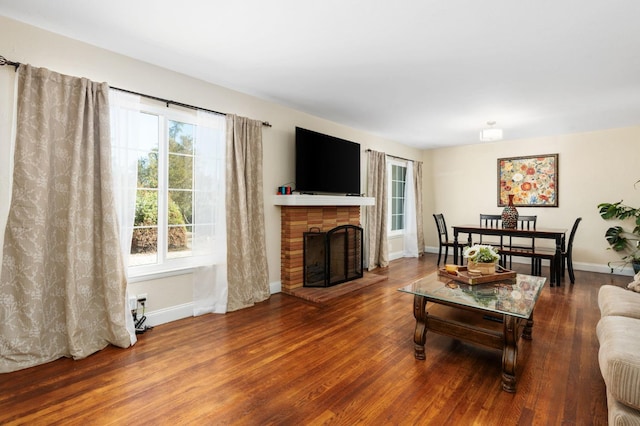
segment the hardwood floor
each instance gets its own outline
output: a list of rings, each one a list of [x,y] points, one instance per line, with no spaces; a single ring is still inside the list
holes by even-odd
[[[501,352],[477,347],[428,332],[425,361],[414,360],[412,297],[396,290],[408,281],[435,270],[435,255],[427,255],[421,259],[400,259],[382,272],[389,279],[349,294],[321,308],[287,294],[274,294],[269,301],[239,312],[190,318],[159,326],[139,337],[139,342],[131,349],[108,348],[81,361],[63,359],[26,370],[0,375],[0,424],[203,424],[290,425],[317,424],[552,425],[607,425],[605,389],[598,365],[595,327],[598,320],[597,293],[601,284],[625,285],[631,278],[576,271],[576,284],[570,285],[568,279],[559,287],[545,287],[536,308],[532,341],[524,341],[518,356],[518,390],[514,395],[500,390]],[[528,266],[518,265],[519,272],[527,273]]]

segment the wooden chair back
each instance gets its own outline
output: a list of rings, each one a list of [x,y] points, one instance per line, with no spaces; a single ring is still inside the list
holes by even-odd
[[[502,216],[494,214],[480,214],[480,226],[487,227],[498,228],[502,227]],[[489,241],[481,235],[479,237],[479,244],[485,244],[495,246],[499,248],[502,247],[503,239],[501,236],[498,241],[490,238],[489,236]]]
[[[445,220],[443,214],[433,214],[433,216],[435,220],[440,241],[440,244],[445,244],[449,241],[448,232]]]

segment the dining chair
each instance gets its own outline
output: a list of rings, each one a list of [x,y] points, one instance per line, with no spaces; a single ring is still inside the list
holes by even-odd
[[[562,275],[563,277],[566,269],[568,269],[570,281],[573,285],[575,282],[575,277],[572,259],[572,252],[573,244],[577,230],[582,218],[578,217],[574,222],[568,239],[566,245],[564,245],[562,253],[561,264],[556,266],[562,268]],[[535,250],[541,255],[545,255],[546,256],[555,254],[555,249],[547,248],[540,248]],[[554,269],[555,265],[551,262],[551,274],[554,274]]]
[[[582,219],[580,216],[575,221],[572,228],[566,248],[562,254],[562,263],[563,273],[564,275],[565,261],[569,273],[570,281],[572,284],[575,282],[575,278],[572,260],[572,249],[575,236],[578,227]]]
[[[487,227],[498,228],[502,228],[502,218],[500,214],[480,214],[480,226]],[[499,249],[503,246],[503,237],[500,235],[499,240],[487,239],[480,234],[478,244],[484,244],[493,246]]]
[[[449,247],[454,248],[454,244],[453,240],[449,240],[448,232],[446,222],[443,214],[433,214],[434,219],[436,223],[439,240],[439,249],[437,265],[440,265],[443,248],[444,248],[444,261],[445,265],[448,254]]]
[[[514,254],[509,256],[509,268],[512,268],[512,259],[513,255],[518,255],[517,253],[524,253],[535,250],[535,239],[533,238],[511,237],[510,235],[507,247],[507,250],[516,253]],[[524,215],[518,217],[516,225],[517,229],[526,230],[536,230],[537,215]],[[532,276],[534,271],[534,267],[533,265],[534,259],[532,256]]]

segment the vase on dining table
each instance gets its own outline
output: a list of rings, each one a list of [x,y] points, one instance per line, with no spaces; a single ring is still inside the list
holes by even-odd
[[[519,215],[517,210],[513,203],[514,194],[509,194],[508,204],[504,208],[501,215],[502,222],[503,228],[511,229],[515,229],[517,225],[517,221]]]

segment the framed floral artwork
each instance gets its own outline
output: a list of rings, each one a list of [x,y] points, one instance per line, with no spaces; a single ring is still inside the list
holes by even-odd
[[[558,154],[546,154],[521,157],[503,158],[497,160],[498,184],[498,206],[508,205],[509,195],[513,193],[513,203],[516,207],[520,206],[527,207],[558,207]]]

